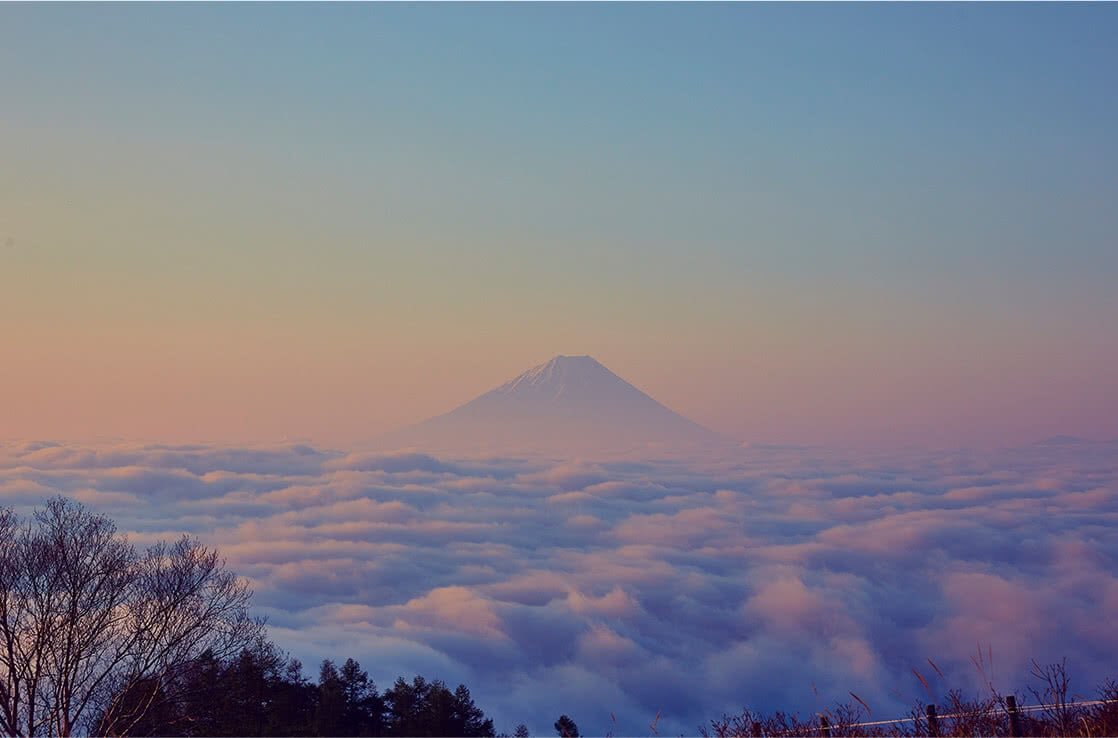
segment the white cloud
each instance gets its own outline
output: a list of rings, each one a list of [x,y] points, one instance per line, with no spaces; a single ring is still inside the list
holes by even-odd
[[[725,460],[640,462],[443,459],[421,454],[374,455],[327,452],[304,446],[237,448],[190,446],[0,444],[0,503],[26,511],[52,493],[68,494],[109,515],[138,543],[189,532],[220,548],[232,568],[250,579],[275,640],[312,668],[320,658],[357,657],[381,685],[417,673],[466,683],[503,730],[523,721],[543,735],[562,711],[571,715],[587,733],[642,733],[659,710],[659,731],[693,733],[703,720],[746,706],[807,711],[856,692],[881,715],[904,712],[912,699],[926,696],[910,671],[931,657],[947,675],[933,689],[977,683],[970,657],[979,642],[992,645],[1000,688],[1020,687],[1028,659],[1070,658],[1077,689],[1088,692],[1118,661],[1118,636],[1100,615],[1118,609],[1118,449],[1040,448],[991,454],[854,456],[809,449],[747,449]]]

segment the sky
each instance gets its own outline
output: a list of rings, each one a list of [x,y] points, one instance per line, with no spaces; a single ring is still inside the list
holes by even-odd
[[[1118,8],[1112,4],[496,5],[51,5],[5,4],[0,16],[0,438],[139,439],[268,442],[294,438],[343,447],[445,411],[557,354],[588,354],[674,410],[743,441],[999,446],[1060,434],[1118,438],[1118,207],[1118,97]]]

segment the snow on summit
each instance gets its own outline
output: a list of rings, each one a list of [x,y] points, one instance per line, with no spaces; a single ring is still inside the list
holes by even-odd
[[[568,383],[575,387],[581,382],[592,382],[608,376],[623,381],[590,356],[570,356],[560,355],[543,364],[532,368],[497,388],[494,392],[508,393],[530,391],[534,388],[545,388],[545,392],[554,390],[556,397],[562,396],[567,387]]]
[[[506,453],[528,451],[562,455],[567,453],[616,452],[654,448],[670,450],[676,447],[725,441],[719,435],[676,413],[609,370],[591,356],[559,356],[530,369],[452,411],[384,437],[381,443],[437,451]]]

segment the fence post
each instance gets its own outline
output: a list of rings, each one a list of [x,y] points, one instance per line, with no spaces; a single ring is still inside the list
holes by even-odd
[[[751,734],[752,738],[762,738],[762,728],[760,722],[752,722],[751,727]]]
[[[1020,718],[1015,696],[1009,694],[1006,698],[1006,703],[1009,720],[1009,730],[1011,738],[1021,738],[1022,734]]]
[[[926,715],[928,731],[928,735],[932,738],[938,738],[940,734],[939,731],[938,718],[935,705],[933,704],[926,705]]]
[[[831,738],[831,728],[828,720],[826,716],[820,716],[820,721],[821,735],[825,738]]]

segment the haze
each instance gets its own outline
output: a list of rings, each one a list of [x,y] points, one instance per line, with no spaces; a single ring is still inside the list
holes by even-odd
[[[323,659],[357,657],[382,690],[403,674],[465,683],[502,734],[522,723],[542,736],[566,713],[589,735],[691,734],[712,718],[747,707],[815,714],[856,694],[874,720],[906,715],[918,699],[948,705],[948,689],[1025,694],[1032,662],[1068,660],[1076,696],[1118,676],[1118,632],[1105,616],[1118,606],[1118,4],[587,4],[0,4],[0,505],[24,516],[59,494],[106,515],[137,545],[188,534],[215,548],[253,591],[252,612],[312,679]],[[996,657],[996,671],[976,673],[976,648]]]
[[[45,6],[17,4],[0,7],[0,438],[136,438],[220,441],[303,439],[346,447],[458,406],[556,354],[590,354],[663,404],[708,428],[746,442],[884,443],[1008,445],[1058,434],[1118,438],[1117,227],[1118,7],[1098,5],[617,6],[179,5]]]

